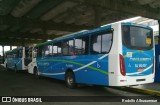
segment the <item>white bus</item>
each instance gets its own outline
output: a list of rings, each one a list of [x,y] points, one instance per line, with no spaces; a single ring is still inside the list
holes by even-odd
[[[108,86],[123,86],[143,84],[150,83],[154,82],[154,45],[153,30],[149,27],[141,25],[130,23],[116,23],[111,25],[110,25],[83,32],[78,33],[69,35],[47,42],[39,44],[35,46],[33,51],[34,57],[33,55],[32,61],[28,68],[30,73],[32,73],[36,76],[42,76],[64,80],[65,80],[68,87],[73,88],[78,84],[88,84]]]

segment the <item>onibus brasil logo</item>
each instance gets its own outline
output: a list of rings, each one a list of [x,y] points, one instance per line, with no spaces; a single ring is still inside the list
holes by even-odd
[[[42,99],[40,98],[30,98],[26,97],[28,98],[24,97],[2,97],[2,102],[42,102]]]

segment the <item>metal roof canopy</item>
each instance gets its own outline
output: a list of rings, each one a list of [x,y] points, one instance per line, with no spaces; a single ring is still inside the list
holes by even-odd
[[[0,0],[0,45],[20,45],[36,43],[43,42],[48,39],[52,39],[74,32],[86,29],[90,29],[109,23],[129,18],[136,16],[141,16],[145,17],[159,20],[160,16],[160,0]]]

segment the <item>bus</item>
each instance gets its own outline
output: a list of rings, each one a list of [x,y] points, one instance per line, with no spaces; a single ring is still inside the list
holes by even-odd
[[[27,70],[28,62],[29,64],[28,59],[28,55],[29,57],[28,52],[28,47],[18,47],[20,48],[16,48],[12,50],[5,52],[5,60],[4,64],[7,69],[10,69],[15,71],[16,72],[22,70]]]
[[[32,61],[29,65],[29,71],[36,76],[43,76],[66,81],[66,87],[73,88],[77,86],[77,84],[102,85],[105,86],[126,86],[142,84],[150,83],[154,82],[154,58],[155,54],[154,47],[153,31],[150,27],[132,23],[115,23],[109,25],[90,30],[78,33],[67,35],[63,37],[57,38],[51,41],[47,42],[41,43],[35,46],[33,50],[33,57]]]

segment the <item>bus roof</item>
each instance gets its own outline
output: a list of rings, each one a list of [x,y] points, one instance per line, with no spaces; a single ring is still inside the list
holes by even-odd
[[[96,28],[91,30],[87,30],[80,32],[82,31],[79,32],[67,35],[54,39],[51,41],[46,42],[42,43],[39,44],[34,47],[36,47],[44,45],[49,44],[60,41],[67,39],[65,40],[70,39],[71,39],[75,37],[87,36],[88,34],[95,33],[95,32],[98,33],[106,31],[110,29],[111,29],[111,25],[108,25],[108,26]]]
[[[122,23],[122,25],[132,26],[136,26],[144,28],[153,29],[150,27],[145,25],[133,23],[127,22],[126,23]]]
[[[74,33],[60,37],[56,38],[51,41],[46,42],[42,43],[36,45],[35,47],[41,46],[49,44],[60,41],[67,39],[65,40],[70,39],[76,37],[78,37],[85,36],[89,34],[97,32],[95,33],[97,33],[105,31],[107,31],[107,29],[111,29],[111,25],[113,24],[109,24],[109,25],[97,28],[90,30],[81,31],[76,33]],[[150,29],[153,29],[147,26],[134,23],[126,22],[128,23],[120,23],[123,25],[136,26]],[[117,24],[116,22],[115,24]]]

